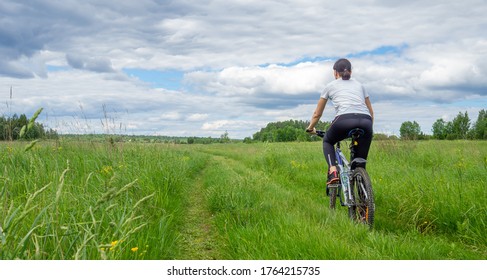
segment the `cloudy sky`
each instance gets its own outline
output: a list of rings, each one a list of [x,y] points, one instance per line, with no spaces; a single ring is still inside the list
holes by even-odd
[[[471,119],[475,121],[479,110],[487,108],[487,0],[467,0],[401,1],[397,0],[323,1],[301,0],[297,1],[237,0],[191,1],[139,0],[129,1],[101,0],[0,0],[0,114],[7,116],[24,113],[29,117],[41,106],[44,110],[38,121],[62,133],[102,133],[218,137],[226,131],[231,138],[244,138],[258,131],[268,123],[292,119],[309,120],[324,85],[332,80],[332,64],[337,58],[346,57],[352,61],[354,78],[362,82],[369,91],[376,116],[375,132],[398,135],[402,121],[418,121],[424,133],[431,133],[432,123],[438,119],[452,120],[458,113],[467,111]],[[331,120],[335,111],[328,105],[322,120]]]

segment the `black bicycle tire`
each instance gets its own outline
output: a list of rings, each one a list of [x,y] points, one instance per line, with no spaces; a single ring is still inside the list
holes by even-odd
[[[371,181],[369,176],[366,170],[361,167],[357,167],[353,172],[351,183],[351,189],[355,205],[349,207],[349,217],[353,220],[363,223],[367,225],[372,229],[373,227],[375,216],[375,205],[373,191]],[[362,189],[358,187],[358,184],[362,184],[364,189],[367,194],[368,199],[366,199]]]
[[[333,211],[336,207],[337,192],[338,188],[336,187],[331,187],[333,188],[328,188],[329,192],[329,203],[330,209],[333,209]]]

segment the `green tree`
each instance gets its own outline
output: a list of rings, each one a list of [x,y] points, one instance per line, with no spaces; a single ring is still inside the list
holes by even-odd
[[[225,133],[220,136],[220,143],[229,143],[230,141],[229,135],[227,131],[225,131]]]
[[[452,127],[452,132],[454,140],[455,139],[465,139],[467,138],[467,134],[469,130],[470,126],[470,120],[468,116],[468,113],[466,111],[463,115],[460,111],[459,114],[453,119],[451,129]]]
[[[57,139],[58,135],[56,131],[52,129],[46,130],[42,124],[35,122],[38,116],[42,110],[42,108],[35,113],[33,117],[29,120],[25,114],[21,114],[20,117],[16,114],[10,117],[0,116],[0,140],[6,140],[11,141],[21,139],[32,140],[42,138]]]
[[[407,121],[402,123],[400,129],[400,133],[401,139],[410,140],[414,140],[418,139],[421,133],[421,129],[419,124],[415,121],[411,122],[412,121]]]
[[[448,133],[447,132],[447,122],[446,122],[442,119],[438,119],[433,125],[432,129],[433,135],[434,138],[439,139],[441,140],[446,139]]]
[[[287,120],[289,121],[276,122],[268,123],[266,127],[261,129],[259,132],[254,133],[253,140],[257,141],[270,142],[279,142],[302,141],[308,141],[319,140],[305,132],[306,127],[309,125],[309,122],[296,120]],[[319,122],[316,128],[325,129],[328,123],[324,122]]]
[[[472,129],[473,131],[473,135],[475,139],[487,139],[487,111],[483,109],[479,112],[479,114],[477,120],[474,125]]]
[[[7,140],[8,134],[7,132],[8,126],[6,118],[4,116],[0,116],[0,140]]]

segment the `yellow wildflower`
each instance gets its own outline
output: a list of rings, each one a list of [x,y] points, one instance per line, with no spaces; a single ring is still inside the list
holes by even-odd
[[[103,166],[103,167],[100,172],[102,174],[107,176],[112,174],[113,172],[113,167],[111,166]]]
[[[132,253],[133,252],[137,252],[138,251],[138,247],[133,247],[135,248],[131,248]]]
[[[118,243],[120,241],[116,240],[111,242],[111,246],[109,250],[112,251]]]

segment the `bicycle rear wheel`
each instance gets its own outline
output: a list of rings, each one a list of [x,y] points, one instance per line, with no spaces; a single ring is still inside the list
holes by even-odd
[[[338,190],[338,186],[334,185],[336,186],[327,186],[329,199],[329,203],[330,209],[335,209],[336,207],[336,202]]]
[[[370,179],[366,170],[361,167],[357,167],[353,172],[351,183],[351,189],[354,201],[354,205],[349,207],[349,215],[351,219],[367,225],[371,228],[373,227],[375,210],[375,206],[373,193],[372,186]]]

